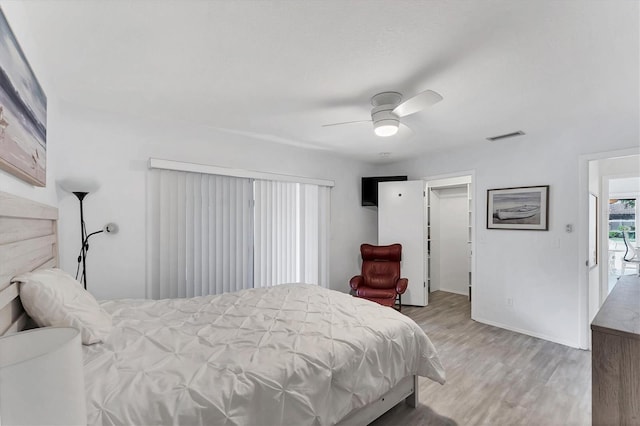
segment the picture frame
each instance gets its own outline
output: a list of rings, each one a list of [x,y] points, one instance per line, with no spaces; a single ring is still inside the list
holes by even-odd
[[[549,222],[549,184],[539,186],[532,186],[491,189],[487,190],[487,229],[526,230],[548,231]]]
[[[35,186],[46,187],[46,135],[47,101],[45,94],[30,66],[1,8],[0,11],[0,169],[5,171]]]

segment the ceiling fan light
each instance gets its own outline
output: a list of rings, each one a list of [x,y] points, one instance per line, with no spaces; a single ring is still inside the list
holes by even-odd
[[[392,136],[397,133],[399,128],[399,124],[397,120],[381,120],[374,123],[374,131],[377,136],[384,137]]]

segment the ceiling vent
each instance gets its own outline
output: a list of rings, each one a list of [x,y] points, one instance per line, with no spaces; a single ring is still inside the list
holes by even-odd
[[[495,141],[518,136],[524,135],[526,134],[522,131],[518,131],[510,133],[495,136],[486,138],[487,140],[491,141]]]

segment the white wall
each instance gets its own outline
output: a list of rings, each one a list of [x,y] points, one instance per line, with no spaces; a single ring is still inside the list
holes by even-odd
[[[640,176],[638,177],[617,178],[610,180],[609,185],[610,193],[612,196],[612,198],[620,198],[629,195],[636,195],[640,193]],[[637,169],[636,173],[640,173]],[[639,165],[638,169],[640,169],[640,163]]]
[[[440,284],[440,290],[461,294],[468,295],[468,274],[470,269],[468,251],[468,212],[467,191],[466,187],[437,190],[439,197],[439,249],[438,264]]]
[[[88,232],[99,229],[107,222],[116,222],[121,229],[117,235],[99,235],[91,239],[87,268],[88,288],[98,298],[145,297],[145,248],[147,159],[151,157],[277,173],[335,180],[336,184],[332,190],[330,275],[332,288],[348,292],[348,280],[359,271],[359,245],[364,242],[376,243],[376,212],[360,207],[360,176],[370,175],[368,165],[317,151],[247,139],[243,136],[220,133],[212,129],[173,122],[158,122],[107,114],[63,103],[58,125],[65,134],[64,144],[59,145],[58,178],[70,176],[89,177],[98,181],[102,187],[85,199],[85,217]],[[70,194],[60,194],[60,255],[63,269],[75,273],[77,252],[80,246],[78,200]]]
[[[593,128],[579,129],[568,126],[564,134],[528,135],[524,137],[492,143],[479,139],[478,143],[467,148],[427,154],[414,159],[385,166],[380,172],[392,174],[409,174],[410,178],[448,174],[468,170],[475,170],[474,201],[476,236],[475,254],[477,271],[474,283],[473,319],[576,347],[582,346],[581,306],[586,306],[586,292],[580,292],[580,286],[587,288],[584,259],[579,259],[578,233],[587,231],[577,227],[582,211],[578,208],[579,192],[578,158],[582,154],[636,147],[639,139],[638,126],[621,125],[619,129],[599,128],[595,119]],[[533,185],[550,185],[549,231],[486,230],[486,191],[489,189]],[[574,224],[574,233],[565,233],[565,224]],[[506,305],[509,298],[513,299],[513,307]]]
[[[606,159],[598,161],[599,165],[599,176],[605,176],[626,177],[637,176],[640,172],[640,157],[636,155],[623,157]]]
[[[57,153],[57,145],[62,140],[60,129],[57,124],[58,107],[55,95],[49,88],[51,87],[49,77],[39,60],[38,46],[31,39],[29,31],[29,23],[23,9],[23,5],[18,2],[0,2],[3,11],[35,75],[47,96],[47,152],[46,187],[36,187],[0,169],[0,191],[9,193],[50,205],[57,205],[56,186],[55,188],[56,170],[55,158]]]

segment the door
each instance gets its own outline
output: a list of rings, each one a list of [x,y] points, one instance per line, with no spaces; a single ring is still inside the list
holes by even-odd
[[[382,246],[399,242],[402,246],[401,276],[408,279],[408,289],[402,297],[403,304],[418,306],[426,306],[428,302],[428,296],[426,286],[426,272],[424,246],[425,213],[424,190],[425,186],[423,181],[380,182],[378,190],[378,244]]]

